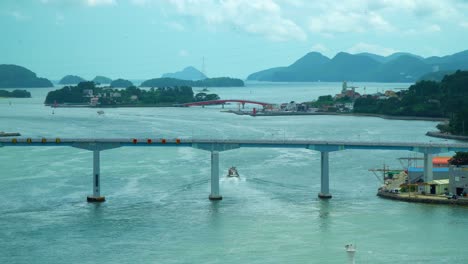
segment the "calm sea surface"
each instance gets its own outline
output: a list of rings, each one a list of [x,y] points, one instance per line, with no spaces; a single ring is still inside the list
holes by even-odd
[[[320,188],[320,153],[304,149],[239,149],[220,153],[220,161],[222,202],[209,202],[210,153],[190,148],[120,148],[101,152],[101,191],[108,201],[102,204],[88,204],[85,195],[92,193],[92,152],[68,147],[2,147],[0,151],[0,263],[298,263],[347,263],[344,244],[353,243],[357,245],[356,263],[468,263],[467,239],[468,235],[468,208],[406,203],[379,199],[375,195],[380,183],[368,169],[382,167],[384,163],[393,168],[402,168],[397,158],[415,154],[398,151],[339,151],[330,154],[330,187],[333,199],[324,202],[316,198]],[[304,116],[252,117],[221,113],[219,107],[193,108],[126,108],[104,109],[105,115],[97,115],[96,109],[78,108],[57,108],[52,115],[52,109],[42,104],[49,89],[30,89],[33,99],[0,99],[0,131],[21,132],[24,137],[128,137],[207,138],[349,140],[374,141],[439,142],[444,140],[426,137],[426,131],[434,130],[436,122],[387,120],[368,117]],[[341,83],[270,84],[248,83],[244,88],[210,88],[224,99],[251,99],[274,103],[312,100],[323,94],[335,94],[341,90]],[[390,89],[407,88],[409,84],[356,83],[368,93]],[[237,166],[241,179],[227,179],[223,176],[231,165]]]

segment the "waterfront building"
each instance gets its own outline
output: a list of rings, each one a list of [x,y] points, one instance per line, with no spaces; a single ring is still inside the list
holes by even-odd
[[[467,193],[468,193],[468,166],[459,166],[451,165],[449,168],[450,173],[449,174],[449,192],[453,194],[455,194],[461,196]]]
[[[435,180],[428,182],[424,184],[424,191],[426,194],[437,195],[442,195],[448,192],[449,186],[449,179],[441,179],[439,180]]]

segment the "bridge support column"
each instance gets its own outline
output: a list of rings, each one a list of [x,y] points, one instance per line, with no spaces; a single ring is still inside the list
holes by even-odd
[[[219,193],[219,152],[217,151],[211,151],[211,192],[209,196],[210,201],[211,200],[222,200],[222,196]]]
[[[242,109],[246,108],[245,107],[245,103],[242,103]]]
[[[432,154],[426,153],[424,155],[424,182],[429,182],[433,180],[433,169]]]
[[[224,104],[222,104],[222,109],[224,109]]]
[[[332,196],[329,192],[329,152],[323,151],[321,153],[321,190],[319,194],[318,195],[319,198],[324,199],[328,199],[332,198]]]
[[[87,197],[87,201],[90,202],[103,202],[105,201],[105,197],[100,195],[100,150],[95,149],[94,151],[93,149],[93,195]]]

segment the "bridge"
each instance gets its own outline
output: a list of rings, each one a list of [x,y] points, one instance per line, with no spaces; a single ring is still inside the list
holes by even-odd
[[[182,105],[187,107],[192,106],[196,106],[215,105],[223,105],[230,102],[239,103],[241,104],[244,109],[245,104],[255,104],[263,106],[261,107],[265,107],[273,104],[269,103],[262,102],[249,100],[235,99],[226,99],[224,100],[214,100],[197,102],[187,103],[186,103]]]
[[[211,152],[211,190],[209,200],[222,200],[219,189],[219,156],[220,152],[241,148],[284,148],[307,149],[321,152],[321,188],[318,197],[326,199],[332,197],[329,191],[329,153],[334,151],[351,150],[403,150],[424,153],[424,182],[433,181],[432,166],[432,154],[461,151],[468,151],[468,143],[419,143],[397,142],[371,142],[337,141],[291,140],[252,140],[230,139],[184,139],[176,138],[172,139],[158,138],[135,138],[131,139],[125,138],[118,139],[92,138],[0,138],[0,147],[41,147],[66,146],[93,151],[93,194],[87,197],[88,202],[102,202],[106,200],[100,193],[100,151],[122,147],[190,147]]]

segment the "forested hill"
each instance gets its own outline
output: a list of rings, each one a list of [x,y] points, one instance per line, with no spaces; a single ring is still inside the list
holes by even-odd
[[[179,86],[202,87],[240,87],[244,86],[244,82],[242,80],[233,78],[225,77],[220,77],[218,78],[209,78],[202,80],[195,81],[187,80],[183,80],[171,78],[157,78],[148,80],[143,82],[140,86],[143,87],[170,87]]]
[[[354,112],[361,113],[369,113],[390,115],[411,116],[442,117],[449,117],[449,124],[437,127],[443,132],[448,132],[457,135],[468,135],[468,71],[456,71],[455,73],[444,77],[441,82],[431,81],[422,81],[410,86],[408,90],[404,90],[397,93],[399,97],[393,97],[386,99],[382,99],[369,95],[356,99],[354,106]]]
[[[0,88],[22,88],[45,87],[53,87],[53,85],[48,79],[42,78],[38,78],[35,73],[23,67],[15,65],[0,64]]]
[[[448,56],[424,58],[410,53],[396,53],[386,57],[369,53],[351,54],[343,52],[339,53],[331,59],[317,52],[310,52],[289,66],[283,67],[277,67],[250,74],[246,80],[289,82],[332,81],[336,82],[346,81],[379,82],[416,82],[422,75],[435,71],[445,71],[468,70],[468,50]]]
[[[189,66],[180,71],[172,73],[167,73],[162,75],[161,78],[173,78],[183,80],[190,80],[194,81],[206,79],[208,77],[200,71],[195,68],[191,66]]]
[[[64,85],[78,84],[78,83],[86,81],[85,80],[85,79],[79,76],[73,75],[65,75],[59,82],[59,84]]]
[[[98,86],[93,82],[82,82],[75,86],[67,86],[48,93],[45,100],[45,105],[56,105],[54,104],[65,105],[94,106],[110,107],[129,106],[169,106],[197,101],[214,100],[220,99],[217,94],[213,94],[199,93],[194,95],[192,88],[187,86],[175,87],[165,87],[146,89],[141,89],[134,86],[131,86],[124,89]],[[96,98],[95,104],[92,103]]]

